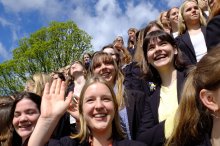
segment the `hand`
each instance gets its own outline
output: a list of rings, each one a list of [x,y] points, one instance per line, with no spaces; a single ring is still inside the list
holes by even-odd
[[[53,80],[52,84],[50,87],[49,83],[46,83],[42,99],[41,106],[41,118],[53,119],[57,119],[61,117],[67,109],[71,101],[72,93],[73,92],[70,92],[65,101],[64,99],[65,91],[65,87],[66,87],[64,82],[59,79],[57,80]]]
[[[78,97],[74,95],[73,94],[72,100],[69,107],[67,111],[68,111],[70,115],[76,119],[78,122],[79,120],[79,109],[78,111],[79,106],[78,108],[79,97]]]

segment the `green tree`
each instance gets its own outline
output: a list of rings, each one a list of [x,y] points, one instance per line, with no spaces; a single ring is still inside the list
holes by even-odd
[[[51,22],[48,27],[44,27],[37,31],[31,34],[29,38],[22,38],[19,42],[19,47],[13,50],[13,58],[0,64],[0,95],[5,95],[13,93],[14,91],[18,91],[23,90],[27,78],[37,72],[42,72],[49,73],[67,65],[73,60],[79,60],[83,53],[86,52],[91,51],[90,48],[92,48],[91,41],[92,38],[84,31],[78,28],[76,24],[72,21],[68,21],[66,22]]]

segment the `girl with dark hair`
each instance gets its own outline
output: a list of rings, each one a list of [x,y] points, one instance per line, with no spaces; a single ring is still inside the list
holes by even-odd
[[[148,100],[148,98],[145,103],[145,107],[139,130],[139,134],[137,139],[147,144],[152,146],[157,145],[162,145],[165,141],[165,137],[168,137],[172,129],[172,116],[176,111],[178,104],[180,100],[180,95],[182,88],[186,75],[185,70],[186,66],[181,57],[181,52],[178,48],[173,37],[164,31],[159,30],[151,32],[147,35],[144,41],[143,47],[144,57],[143,63],[145,64],[142,69],[145,76],[148,81],[152,81],[156,86],[155,90]]]
[[[40,96],[34,93],[26,92],[22,92],[15,95],[15,97],[16,97],[12,107],[11,114],[11,121],[13,125],[14,129],[14,132],[12,141],[12,145],[15,146],[27,146],[28,140],[34,129],[36,125],[38,119],[40,115],[41,96],[40,98]]]

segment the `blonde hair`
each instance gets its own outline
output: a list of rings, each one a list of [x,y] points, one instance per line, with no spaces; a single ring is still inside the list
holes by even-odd
[[[43,94],[43,92],[45,85],[47,82],[50,83],[52,82],[52,79],[50,75],[43,73],[37,73],[33,75],[31,79],[27,80],[26,84],[30,83],[31,89],[25,89],[29,92],[35,93],[40,96],[44,95]]]
[[[85,84],[81,92],[79,102],[79,114],[80,126],[79,133],[75,135],[72,136],[72,138],[76,138],[80,139],[80,143],[81,143],[86,140],[91,136],[91,131],[89,127],[88,128],[88,124],[84,117],[83,112],[83,104],[85,93],[89,86],[94,85],[92,84],[100,83],[106,86],[107,86],[111,93],[113,101],[115,113],[114,112],[114,117],[112,123],[112,136],[109,138],[113,137],[114,138],[124,138],[124,134],[122,129],[121,127],[118,108],[118,102],[117,102],[115,94],[111,86],[102,78],[98,76],[94,76],[90,78],[89,78]]]
[[[189,2],[195,2],[198,6],[198,4],[196,0],[185,0],[182,4],[179,9],[179,13],[178,18],[179,19],[178,26],[178,35],[180,35],[186,32],[187,28],[185,21],[183,17],[184,9],[185,9],[185,5]],[[201,25],[205,26],[206,24],[206,20],[203,15],[201,9],[200,10],[199,5],[198,7],[199,11],[200,19],[200,25]]]
[[[179,107],[175,116],[175,121],[173,133],[171,135],[166,144],[166,146],[174,145],[183,146],[192,143],[198,143],[204,140],[204,134],[209,133],[212,128],[212,118],[209,109],[202,104],[199,94],[202,89],[215,90],[220,87],[220,57],[219,59],[220,51],[220,47],[217,48],[212,50],[201,59],[194,68],[193,67],[187,78],[183,89],[181,101]]]

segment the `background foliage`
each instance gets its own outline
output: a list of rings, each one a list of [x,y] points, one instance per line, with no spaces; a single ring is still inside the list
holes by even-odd
[[[89,49],[92,48],[91,41],[92,38],[84,31],[78,28],[76,24],[72,20],[67,22],[51,22],[49,27],[44,27],[37,31],[31,34],[29,38],[24,38],[19,41],[19,47],[13,50],[13,58],[0,64],[0,95],[9,95],[14,92],[23,90],[26,80],[36,72],[40,72],[49,73],[67,65],[73,60],[79,60],[84,52],[92,51]]]

